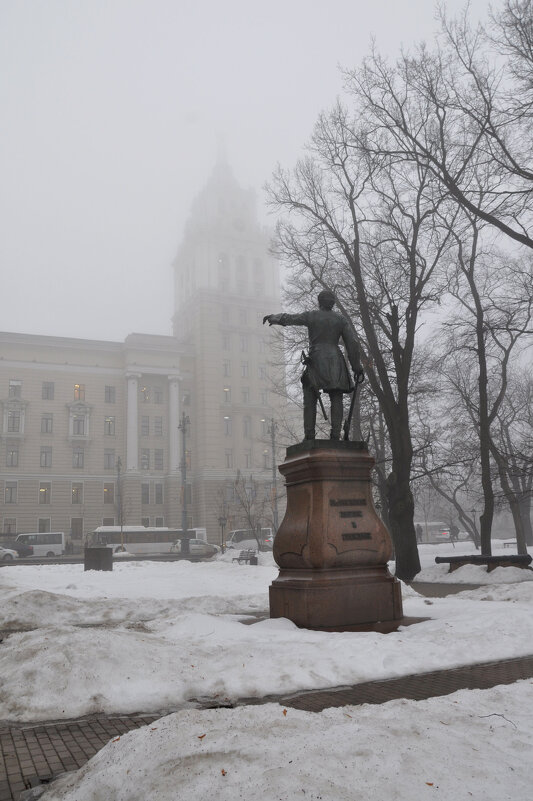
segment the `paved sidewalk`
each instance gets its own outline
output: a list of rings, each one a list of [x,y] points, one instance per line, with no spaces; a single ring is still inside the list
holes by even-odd
[[[152,723],[160,714],[116,715],[96,715],[76,720],[58,721],[51,723],[0,724],[0,801],[17,801],[24,789],[48,783],[57,773],[78,769],[110,740],[131,730]],[[484,689],[500,684],[509,684],[521,679],[533,678],[533,655],[518,658],[420,674],[350,686],[261,698],[238,699],[237,705],[277,702],[285,706],[316,713],[326,708],[367,703],[379,704],[398,698],[407,698],[417,700],[448,694],[460,689]],[[203,699],[197,702],[198,708],[217,707],[216,699]]]

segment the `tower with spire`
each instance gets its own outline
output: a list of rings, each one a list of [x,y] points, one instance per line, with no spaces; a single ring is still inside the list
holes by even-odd
[[[173,318],[173,333],[184,346],[190,370],[184,377],[184,407],[190,419],[190,450],[187,454],[190,480],[190,519],[193,525],[206,527],[209,533],[217,530],[219,517],[226,516],[228,529],[247,526],[234,501],[235,481],[238,476],[250,486],[263,485],[266,494],[272,481],[272,456],[271,423],[278,418],[282,402],[279,394],[282,372],[274,367],[273,339],[278,335],[262,325],[263,316],[280,305],[278,264],[269,252],[270,232],[259,224],[254,191],[240,187],[223,153],[219,152],[218,160],[206,184],[194,201],[174,264],[175,311]]]

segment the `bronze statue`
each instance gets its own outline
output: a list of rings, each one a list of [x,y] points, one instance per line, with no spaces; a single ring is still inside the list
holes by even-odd
[[[263,318],[263,324],[268,321],[269,325],[298,325],[307,327],[309,338],[309,354],[302,353],[302,362],[306,365],[301,378],[303,387],[304,409],[304,434],[306,441],[315,439],[316,409],[318,400],[326,417],[319,390],[327,392],[330,398],[331,418],[331,429],[330,438],[336,440],[340,438],[343,410],[343,393],[355,393],[356,385],[363,380],[364,374],[361,366],[358,347],[352,330],[346,319],[340,314],[334,311],[335,297],[331,291],[325,290],[318,294],[318,309],[297,314],[278,314],[268,315]],[[345,345],[349,361],[354,374],[355,384],[351,379],[346,362],[339,347],[341,337]],[[346,428],[345,439],[348,439]]]

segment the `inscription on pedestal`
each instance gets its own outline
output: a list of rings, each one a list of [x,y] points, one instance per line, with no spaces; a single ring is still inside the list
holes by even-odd
[[[354,510],[352,511],[341,511],[340,513],[340,517],[343,518],[353,518],[362,517],[363,513],[361,510]]]
[[[347,506],[364,506],[368,503],[365,498],[360,498],[356,499],[330,499],[328,504],[332,507]]]
[[[344,541],[363,540],[369,540],[373,537],[370,532],[350,532],[341,534]]]

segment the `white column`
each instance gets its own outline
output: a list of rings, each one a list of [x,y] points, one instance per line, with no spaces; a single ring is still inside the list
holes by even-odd
[[[136,373],[130,373],[126,375],[127,383],[127,416],[126,439],[126,469],[130,471],[134,471],[138,470],[138,454],[139,450],[138,445],[138,380],[141,376]]]
[[[179,430],[178,428],[180,420],[180,381],[179,376],[175,375],[168,376],[169,384],[169,466],[170,472],[177,472],[180,467]]]

